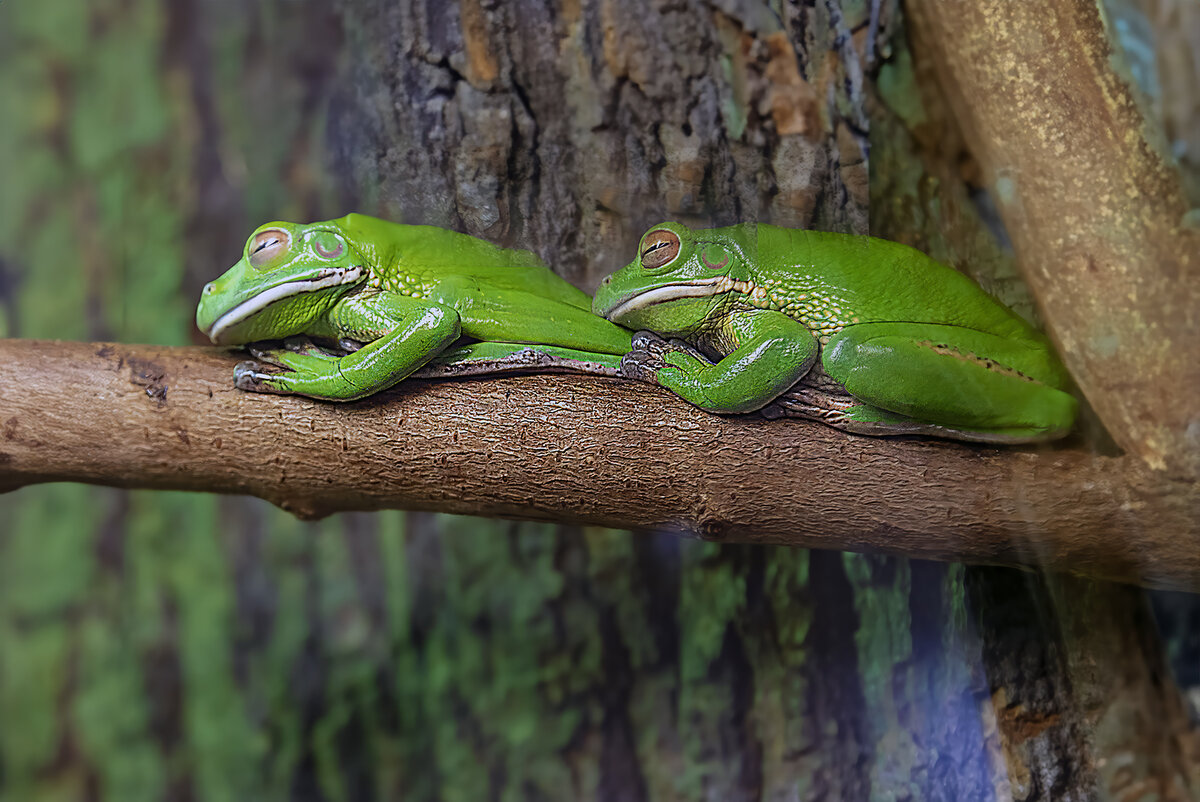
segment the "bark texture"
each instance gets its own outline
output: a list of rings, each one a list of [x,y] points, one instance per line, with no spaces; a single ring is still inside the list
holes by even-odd
[[[642,232],[665,218],[716,226],[751,220],[863,233],[867,231],[867,127],[862,53],[871,22],[865,7],[849,15],[836,4],[787,3],[775,10],[756,2],[665,2],[646,0],[550,3],[464,1],[460,3],[361,3],[346,13],[353,81],[335,103],[332,136],[347,194],[357,199],[370,186],[376,203],[391,219],[451,226],[501,243],[533,248],[569,280],[586,289],[629,260]]]
[[[1117,442],[1153,467],[1195,478],[1200,475],[1200,364],[1195,333],[1200,322],[1200,230],[1188,222],[1189,205],[1160,132],[1143,117],[1133,82],[1119,71],[1120,55],[1107,36],[1098,4],[1089,0],[1061,0],[1036,6],[995,0],[967,4],[926,0],[910,2],[916,52],[929,61],[982,168],[1013,239],[1020,262],[1073,377]]]
[[[0,400],[5,410],[0,457],[0,488],[41,481],[87,481],[117,486],[251,493],[309,519],[344,510],[419,509],[687,532],[707,539],[880,552],[927,559],[1028,566],[1177,589],[1200,589],[1200,494],[1192,482],[1169,483],[1133,459],[1097,458],[1086,451],[993,449],[934,442],[854,437],[811,423],[718,417],[692,408],[664,391],[618,380],[543,376],[440,383],[410,382],[375,399],[347,406],[244,393],[231,386],[233,357],[215,349],[173,349],[98,344],[6,341],[0,347]]]

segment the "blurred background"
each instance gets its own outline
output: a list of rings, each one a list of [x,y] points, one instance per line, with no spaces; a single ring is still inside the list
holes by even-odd
[[[0,800],[597,800],[983,799],[1190,798],[1200,780],[1193,697],[1200,698],[1200,606],[1190,597],[1026,572],[827,552],[710,544],[663,535],[400,512],[340,515],[309,524],[253,499],[45,484],[0,496]],[[901,238],[953,263],[979,265],[979,281],[1030,317],[1034,312],[965,158],[917,80],[895,3],[604,0],[321,3],[314,0],[106,0],[0,4],[0,336],[201,345],[192,318],[200,287],[237,260],[246,236],[265,220],[323,220],[355,210],[409,222],[442,225],[535,252],[585,290],[626,260],[643,229],[665,217],[720,225],[747,219]],[[1111,1],[1112,28],[1194,191],[1200,155],[1200,5],[1182,0]]]

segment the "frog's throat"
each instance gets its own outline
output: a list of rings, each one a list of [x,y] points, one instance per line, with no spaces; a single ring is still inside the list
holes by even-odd
[[[736,282],[727,276],[715,276],[706,278],[668,284],[641,291],[621,300],[604,315],[608,320],[613,321],[631,312],[654,305],[680,299],[718,295],[733,289]]]
[[[282,299],[358,281],[364,274],[366,268],[362,266],[324,268],[311,277],[285,282],[262,291],[238,305],[218,318],[213,324],[208,333],[211,340],[217,344],[220,333],[260,312],[268,306]]]

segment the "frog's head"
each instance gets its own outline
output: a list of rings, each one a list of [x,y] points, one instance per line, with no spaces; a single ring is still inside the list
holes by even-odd
[[[197,326],[217,345],[241,344],[261,339],[276,339],[299,333],[313,320],[323,314],[343,295],[366,278],[369,272],[368,263],[350,241],[338,220],[308,225],[274,222],[259,227],[247,241],[242,259],[220,277],[204,287],[196,315]]]
[[[630,329],[646,329],[667,335],[685,335],[696,330],[724,301],[735,283],[749,279],[741,244],[727,233],[731,229],[694,231],[678,223],[666,222],[652,228],[642,237],[635,260],[602,281],[594,295],[593,312]]]

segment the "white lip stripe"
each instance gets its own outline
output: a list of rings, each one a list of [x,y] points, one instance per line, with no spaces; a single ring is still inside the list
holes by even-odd
[[[628,312],[668,300],[690,297],[700,297],[717,294],[724,291],[725,277],[714,277],[710,279],[703,279],[687,283],[670,284],[641,293],[626,300],[607,313],[606,318],[611,321]]]
[[[213,325],[209,333],[210,339],[215,343],[222,332],[232,326],[243,321],[279,299],[355,281],[362,276],[363,269],[360,265],[344,269],[332,269],[322,274],[320,278],[312,280],[287,282],[271,288],[245,301],[220,317]]]

